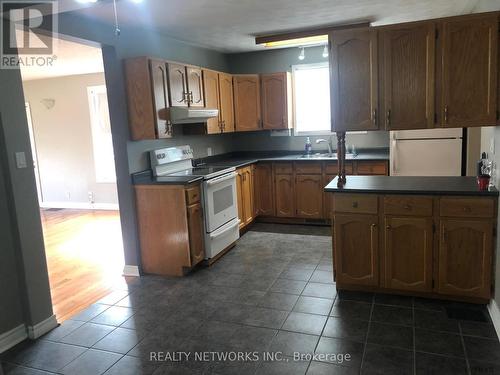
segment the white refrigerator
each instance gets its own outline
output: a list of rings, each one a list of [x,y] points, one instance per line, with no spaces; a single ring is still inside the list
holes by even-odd
[[[462,171],[462,142],[463,130],[460,128],[453,128],[449,129],[436,129],[416,130],[390,131],[390,174],[394,176],[460,176]]]

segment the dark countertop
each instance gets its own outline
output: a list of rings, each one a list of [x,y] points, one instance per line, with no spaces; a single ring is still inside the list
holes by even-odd
[[[476,177],[425,177],[403,176],[347,176],[345,185],[341,188],[337,187],[337,177],[328,184],[324,190],[328,192],[343,193],[405,194],[418,195],[460,195],[483,196],[498,196],[499,192],[496,188],[486,191],[480,191],[476,181]]]
[[[132,174],[132,183],[135,185],[149,185],[164,184],[185,185],[197,182],[201,182],[204,178],[200,176],[170,176],[158,177],[154,176],[151,170],[144,171]]]

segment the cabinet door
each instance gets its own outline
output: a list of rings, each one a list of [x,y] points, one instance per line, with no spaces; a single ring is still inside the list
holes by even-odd
[[[331,97],[332,131],[379,130],[377,107],[378,109],[378,83],[377,50],[377,31],[370,29],[355,29],[353,30],[343,30],[335,31],[330,34],[331,51],[330,55],[331,83]]]
[[[486,299],[490,297],[491,287],[491,271],[493,236],[493,224],[491,220],[477,220],[441,219],[440,226],[439,271],[438,292],[444,294],[477,297]]]
[[[295,197],[297,216],[303,218],[323,218],[323,196],[322,175],[296,175]]]
[[[232,76],[228,74],[223,73],[219,73],[219,84],[220,106],[220,118],[222,122],[223,132],[234,132],[235,128],[234,117],[234,110],[233,89]]]
[[[255,208],[257,215],[270,216],[274,216],[275,212],[273,194],[273,181],[272,164],[262,164],[260,163],[255,166],[254,175],[254,186]]]
[[[276,212],[276,216],[281,217],[295,217],[294,196],[294,180],[293,175],[289,174],[277,174],[275,177],[275,192]]]
[[[201,68],[188,66],[186,69],[187,79],[187,89],[189,96],[189,107],[204,107],[205,105],[203,87],[203,83],[202,72]]]
[[[262,112],[263,129],[287,129],[288,127],[288,74],[287,72],[279,72],[281,73],[265,74],[261,75]]]
[[[413,291],[428,292],[432,292],[432,277],[433,251],[432,247],[433,241],[432,218],[416,217],[385,217],[385,287],[392,289]]]
[[[220,117],[219,94],[219,82],[218,73],[214,71],[207,70],[203,70],[203,82],[205,101],[205,107],[212,109],[219,109],[219,117],[215,118],[208,119],[207,124],[207,134],[216,134],[222,132]]]
[[[168,73],[169,91],[170,105],[173,106],[180,107],[184,107],[188,106],[188,95],[187,88],[186,71],[186,67],[183,65],[172,63],[167,63]]]
[[[254,218],[253,195],[253,175],[251,167],[246,167],[243,171],[243,183],[242,187],[243,207],[243,220],[245,225],[250,224]]]
[[[236,180],[237,186],[237,195],[238,213],[238,217],[240,221],[239,227],[240,229],[244,227],[245,226],[244,213],[243,182],[244,174],[243,169],[238,169],[237,172]]]
[[[331,193],[327,193],[323,191],[323,204],[324,208],[323,217],[325,219],[331,219],[331,218],[333,211],[333,194]],[[323,188],[331,182],[337,175],[330,174],[326,174],[324,177],[323,184]]]
[[[167,110],[169,106],[168,97],[168,87],[166,67],[166,63],[158,60],[151,60],[150,63],[151,78],[153,91],[154,101],[156,132],[158,138],[172,138],[172,126],[169,119],[167,119]]]
[[[435,25],[430,22],[415,26],[403,26],[386,30],[381,33],[383,57],[383,112],[381,116],[386,128],[392,130],[430,128],[434,127],[434,99],[435,81],[434,77],[435,67]]]
[[[189,240],[191,260],[191,268],[203,260],[205,256],[204,245],[204,236],[203,215],[201,203],[197,203],[187,207],[188,217]]]
[[[259,76],[257,75],[235,75],[233,78],[234,93],[235,109],[235,127],[236,131],[249,131],[261,129],[260,89]]]
[[[336,278],[337,283],[342,283],[354,285],[367,285],[378,286],[379,282],[379,278],[378,271],[379,267],[378,246],[378,217],[375,215],[345,214],[336,214],[334,218],[334,250]]]
[[[478,18],[451,20],[443,22],[442,51],[442,101],[441,116],[443,127],[459,127],[496,125],[497,82],[498,14]]]

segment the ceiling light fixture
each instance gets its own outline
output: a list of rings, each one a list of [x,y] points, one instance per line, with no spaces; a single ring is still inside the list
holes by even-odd
[[[327,58],[329,56],[328,45],[325,44],[322,55],[323,58]]]
[[[317,35],[313,36],[298,38],[281,40],[273,41],[262,43],[265,47],[285,47],[304,46],[319,45],[323,44],[328,41],[328,35]]]
[[[303,60],[305,59],[305,49],[303,46],[301,49],[300,55],[299,53],[298,59],[302,61]]]

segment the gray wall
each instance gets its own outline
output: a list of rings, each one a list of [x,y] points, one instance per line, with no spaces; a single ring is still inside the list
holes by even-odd
[[[88,193],[92,191],[95,204],[118,204],[116,183],[97,183],[96,178],[92,134],[87,87],[92,86],[105,85],[104,73],[95,73],[33,80],[23,82],[25,99],[30,105],[37,155],[42,195],[45,206],[52,203],[57,207],[75,203],[85,205],[90,203]],[[45,98],[55,99],[55,106],[49,109],[41,102]]]

